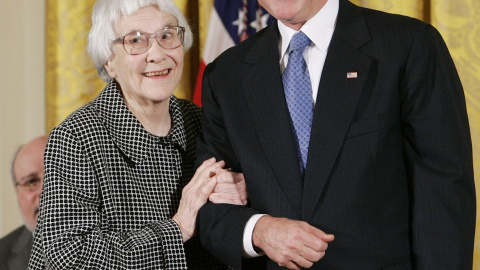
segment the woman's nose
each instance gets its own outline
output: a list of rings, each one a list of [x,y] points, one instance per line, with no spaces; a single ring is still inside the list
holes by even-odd
[[[165,48],[161,47],[157,39],[155,38],[153,38],[151,47],[149,49],[147,52],[147,62],[159,62],[162,60],[166,58]]]

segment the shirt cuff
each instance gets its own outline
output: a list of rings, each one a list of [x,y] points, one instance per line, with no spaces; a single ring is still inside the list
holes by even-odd
[[[246,224],[244,229],[243,240],[243,253],[244,257],[248,258],[252,258],[262,256],[266,254],[264,252],[258,253],[257,253],[253,247],[252,239],[253,233],[254,227],[255,229],[256,224],[260,218],[266,215],[267,214],[255,214],[250,218]]]

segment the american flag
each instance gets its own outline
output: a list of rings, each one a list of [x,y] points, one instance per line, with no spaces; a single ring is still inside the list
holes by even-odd
[[[347,78],[349,79],[353,79],[358,77],[358,73],[356,72],[348,72],[347,74]]]
[[[257,0],[215,0],[213,5],[208,27],[206,39],[198,74],[196,86],[193,97],[193,102],[201,106],[201,85],[203,73],[206,65],[212,61],[225,50],[241,42],[265,27],[273,21],[273,17],[268,14],[261,6]]]

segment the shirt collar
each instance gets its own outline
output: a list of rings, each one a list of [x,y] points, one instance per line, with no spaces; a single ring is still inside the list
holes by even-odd
[[[319,48],[323,52],[327,52],[328,47],[334,30],[339,8],[339,0],[328,0],[322,9],[313,17],[304,24],[300,30],[309,37],[313,44]],[[298,32],[287,26],[280,21],[278,21],[278,26],[281,36],[280,52],[282,57],[284,56],[289,46],[290,41],[295,33]]]
[[[172,95],[170,99],[169,111],[171,116],[173,125],[168,135],[164,137],[158,137],[146,131],[138,120],[131,112],[126,105],[114,79],[112,79],[99,96],[95,99],[94,103],[101,118],[112,137],[112,139],[122,152],[133,161],[140,164],[144,158],[150,155],[150,151],[154,151],[158,148],[158,144],[167,144],[172,143],[177,145],[185,152],[187,144],[183,118],[178,100]]]

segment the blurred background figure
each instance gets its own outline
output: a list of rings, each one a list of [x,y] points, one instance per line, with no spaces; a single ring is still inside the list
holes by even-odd
[[[36,138],[19,148],[14,155],[11,164],[11,174],[17,197],[19,207],[24,224],[0,240],[0,269],[5,270],[14,270],[27,269],[33,237],[33,233],[37,220],[39,208],[39,201],[44,175],[44,168],[43,155],[47,141],[47,137],[43,137]]]

